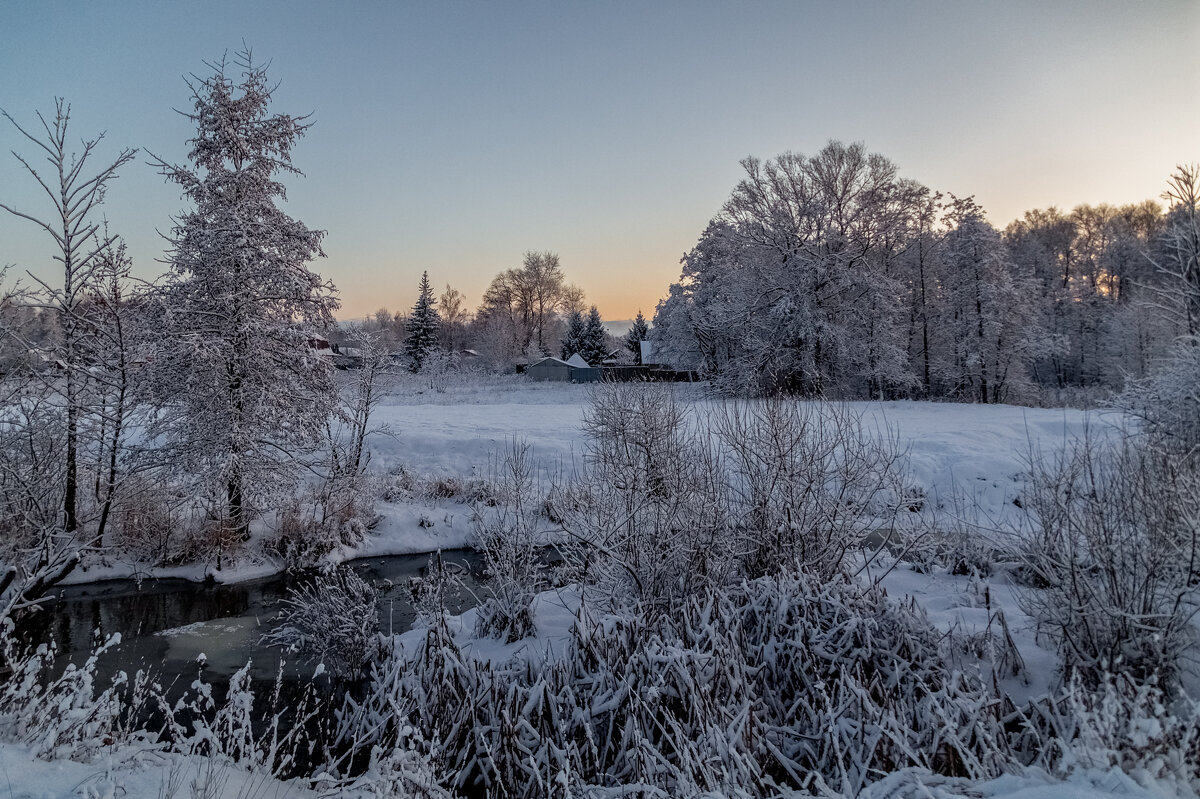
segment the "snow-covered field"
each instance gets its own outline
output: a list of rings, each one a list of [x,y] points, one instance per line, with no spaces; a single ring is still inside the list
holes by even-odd
[[[1113,412],[899,401],[847,403],[847,407],[860,416],[868,434],[896,438],[909,483],[925,494],[924,514],[943,526],[965,524],[1004,532],[1018,530],[1025,517],[1019,504],[1031,453],[1053,454],[1090,429],[1097,434],[1112,430],[1124,418]],[[440,392],[405,392],[379,408],[374,419],[390,431],[371,440],[372,467],[387,471],[402,467],[419,474],[442,474],[460,477],[486,476],[514,440],[528,442],[547,482],[581,462],[588,444],[580,425],[591,389],[580,385],[516,382],[493,384],[486,390],[468,386]],[[468,545],[470,529],[460,504],[430,503],[415,506],[379,506],[385,519],[366,546],[368,554],[399,554]],[[713,403],[696,385],[676,385],[677,396],[696,414],[703,414]],[[423,514],[433,527],[418,526]]]
[[[1103,412],[907,402],[851,403],[872,435],[893,438],[901,449],[908,482],[926,498],[919,513],[942,528],[973,529],[981,536],[1019,531],[1030,453],[1054,454],[1085,432],[1107,434],[1123,421],[1119,415]],[[487,476],[515,440],[528,442],[548,484],[580,462],[588,445],[580,424],[590,396],[588,387],[509,380],[452,387],[443,392],[410,388],[382,404],[373,420],[387,431],[371,437],[371,468],[381,472],[468,479]],[[31,761],[23,748],[0,745],[0,797],[139,796],[193,795],[191,785],[220,778],[222,787],[209,795],[308,796],[309,786],[279,783],[226,765],[214,778],[212,765],[196,759],[119,751],[106,760],[89,763]],[[893,597],[913,597],[940,630],[970,633],[984,632],[1002,610],[1027,669],[1003,687],[1017,700],[1046,692],[1057,661],[1018,606],[1016,590],[1003,572],[986,579],[952,575],[939,568],[922,574],[885,556],[873,562],[863,576],[879,579]],[[1010,776],[972,786],[927,775],[927,787],[913,787],[912,775],[896,774],[870,787],[869,796],[986,797],[1032,799],[1097,796],[1162,796],[1157,785],[1140,785],[1121,772],[1082,769],[1065,784],[1037,774]],[[460,547],[471,543],[470,507],[457,500],[422,497],[378,504],[382,520],[360,548],[338,552],[340,558],[419,552]],[[534,610],[540,646],[550,652],[572,623],[570,590],[540,595]],[[474,610],[456,620],[463,649],[484,658],[504,658],[515,645],[472,639]],[[677,386],[678,399],[699,415],[713,402],[696,386]],[[273,569],[273,564],[261,562],[225,572],[220,579],[240,580]],[[120,563],[76,576],[75,580],[120,574]]]
[[[1096,432],[1112,430],[1123,418],[1111,412],[899,401],[846,403],[871,435],[896,439],[908,483],[926,498],[921,513],[941,528],[971,526],[986,531],[1015,531],[1025,518],[1019,505],[1031,452],[1052,454],[1089,429]],[[580,424],[592,389],[582,385],[534,382],[510,377],[458,383],[438,392],[421,383],[407,383],[377,408],[371,422],[378,431],[368,438],[371,469],[384,475],[402,469],[421,478],[451,477],[461,481],[489,477],[514,442],[528,442],[546,488],[581,464],[588,444]],[[339,550],[338,559],[428,552],[471,545],[471,508],[460,501],[430,496],[377,504],[381,520],[361,546]],[[103,564],[90,564],[69,576],[68,584],[132,576],[173,577],[198,580],[208,577],[224,583],[260,578],[280,570],[282,564],[249,558],[219,571],[202,566],[147,569],[109,557]],[[672,389],[694,415],[702,415],[714,404],[699,385],[677,384]]]

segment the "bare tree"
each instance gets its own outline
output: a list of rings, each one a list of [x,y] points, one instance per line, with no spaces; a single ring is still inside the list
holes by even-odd
[[[438,299],[437,312],[441,322],[439,329],[442,347],[449,352],[454,352],[456,345],[462,341],[463,331],[469,317],[465,296],[460,292],[447,284],[445,290]]]
[[[94,216],[104,199],[108,183],[117,177],[117,171],[134,157],[136,150],[123,149],[111,163],[92,174],[87,173],[88,163],[104,134],[82,141],[82,150],[77,153],[69,149],[68,138],[70,107],[62,98],[56,98],[54,118],[49,121],[38,111],[42,134],[31,133],[19,124],[5,111],[0,111],[21,134],[44,153],[50,168],[49,176],[42,175],[22,154],[12,153],[49,197],[53,205],[53,215],[46,219],[0,202],[1,209],[35,224],[51,236],[59,251],[53,258],[62,265],[61,289],[31,273],[31,278],[41,287],[39,302],[55,312],[60,326],[66,420],[65,453],[65,478],[62,503],[62,526],[67,534],[73,533],[78,526],[78,428],[81,409],[80,344],[83,332],[79,311],[86,295],[96,284],[101,255],[114,244],[116,237],[108,234],[100,235],[101,226]]]
[[[1165,256],[1157,266],[1170,280],[1167,290],[1178,305],[1183,316],[1186,334],[1193,337],[1200,336],[1200,165],[1181,165],[1169,180],[1169,186],[1163,197],[1172,204],[1169,214],[1168,228],[1164,237]]]
[[[533,349],[543,354],[549,354],[549,344],[557,339],[551,329],[560,313],[582,305],[582,292],[576,287],[565,284],[558,256],[549,252],[526,252],[521,268],[508,270],[496,276],[485,293],[477,317],[487,327],[495,332],[500,328],[509,344],[508,348],[513,355],[519,355]]]

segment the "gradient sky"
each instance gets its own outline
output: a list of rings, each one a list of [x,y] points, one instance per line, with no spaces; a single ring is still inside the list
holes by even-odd
[[[146,162],[148,152],[180,163],[193,130],[173,109],[189,107],[184,74],[208,74],[205,64],[247,42],[280,83],[273,111],[312,115],[315,125],[293,155],[307,179],[290,181],[289,214],[328,232],[325,259],[313,267],[340,287],[344,318],[411,307],[422,269],[440,291],[448,282],[465,293],[472,308],[496,272],[519,264],[525,250],[557,251],[569,281],[579,284],[607,319],[627,319],[641,307],[648,316],[679,273],[679,261],[739,180],[741,157],[817,151],[830,139],[860,141],[898,163],[902,174],[942,191],[975,196],[999,227],[1032,208],[1157,198],[1176,163],[1200,160],[1200,2],[1178,2],[542,2],[73,2],[0,1],[0,105],[26,126],[59,95],[72,102],[76,139],[108,131],[103,156],[129,145],[143,151],[112,186],[105,210],[113,229],[127,238],[139,276],[161,273],[162,239],[184,202]],[[0,214],[0,261],[49,275],[53,243],[30,223]],[[49,207],[7,151],[33,152],[5,122],[0,125],[0,199],[42,213]]]

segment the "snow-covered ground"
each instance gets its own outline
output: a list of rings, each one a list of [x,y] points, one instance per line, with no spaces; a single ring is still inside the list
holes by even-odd
[[[44,761],[31,758],[23,747],[0,743],[0,794],[7,799],[216,799],[239,797],[258,799],[306,799],[329,794],[308,786],[303,780],[282,781],[223,762],[199,756],[186,757],[136,749],[119,750],[87,764],[64,760]],[[904,797],[924,797],[931,799],[1105,799],[1118,796],[1127,799],[1159,799],[1172,795],[1139,785],[1128,776],[1117,770],[1080,772],[1065,783],[1036,775],[1008,775],[980,784],[968,785],[963,781],[914,772],[898,772],[871,786],[864,794],[868,799],[900,799]],[[334,795],[344,798],[379,796],[366,784],[360,789],[341,789]]]
[[[1031,451],[1052,454],[1086,431],[1111,431],[1123,418],[1110,412],[900,401],[848,403],[871,435],[894,437],[903,453],[908,482],[926,497],[922,513],[944,528],[966,525],[994,531],[1018,530],[1025,516],[1019,505]],[[384,474],[403,469],[420,478],[452,477],[460,481],[487,477],[516,440],[529,443],[546,488],[581,462],[588,444],[580,424],[592,389],[583,385],[541,383],[510,377],[458,382],[439,392],[413,380],[379,406],[371,421],[380,431],[369,437],[370,468]],[[359,547],[338,551],[338,559],[418,553],[469,546],[472,537],[471,508],[459,500],[420,496],[400,502],[379,502],[380,523]],[[171,577],[199,580],[209,577],[225,583],[256,579],[280,570],[283,564],[249,558],[218,571],[204,565],[150,569],[109,557],[103,564],[91,564],[73,573],[67,582],[75,583],[134,576]],[[699,416],[713,404],[700,385],[676,384],[677,398]]]
[[[899,401],[847,403],[849,409],[861,415],[864,428],[872,435],[897,439],[909,482],[927,498],[922,513],[943,527],[962,524],[1000,531],[1017,531],[1025,519],[1020,503],[1031,453],[1053,454],[1089,430],[1101,434],[1113,430],[1124,418],[1113,412]],[[464,478],[487,475],[514,440],[528,442],[547,483],[579,463],[588,445],[580,424],[592,389],[581,385],[515,382],[490,384],[489,390],[466,387],[399,395],[378,409],[374,420],[391,432],[371,440],[372,467],[388,471],[403,467],[417,474],[443,474]],[[365,546],[366,554],[399,554],[468,545],[470,530],[461,505],[450,503],[381,506],[385,519]],[[695,414],[703,414],[713,403],[698,387],[684,384],[673,389]],[[419,526],[422,515],[433,527]]]
[[[943,527],[1003,533],[1019,530],[1025,517],[1021,506],[1031,452],[1052,455],[1088,431],[1106,436],[1123,421],[1119,415],[1107,412],[910,402],[850,403],[872,435],[893,437],[901,449],[909,483],[926,497],[920,513]],[[515,440],[529,443],[547,484],[580,462],[588,446],[580,424],[590,396],[589,387],[494,380],[481,385],[463,384],[440,392],[410,387],[382,404],[373,421],[388,432],[371,437],[371,468],[386,474],[404,470],[423,479],[450,477],[463,481],[487,476]],[[228,766],[212,778],[213,764],[157,754],[115,753],[106,761],[89,763],[31,761],[23,747],[0,744],[0,796],[19,797],[170,796],[170,785],[180,786],[179,796],[191,795],[190,784],[218,778],[226,782],[214,795],[309,796],[309,787],[284,784]],[[1057,662],[1018,605],[1017,591],[1003,571],[986,579],[953,575],[938,567],[923,573],[883,555],[864,572],[863,579],[879,579],[893,597],[914,597],[938,629],[980,634],[997,624],[996,612],[1001,610],[1027,668],[1004,686],[1017,700],[1046,692]],[[926,775],[927,788],[914,788],[914,774],[895,774],[870,788],[869,796],[994,797],[998,799],[1047,799],[1051,797],[1165,796],[1156,785],[1142,786],[1117,771],[1081,771],[1064,784],[1035,773],[972,785]],[[382,520],[360,548],[338,552],[341,558],[431,551],[469,545],[472,531],[470,507],[458,500],[411,495],[402,502],[379,502]],[[511,644],[473,638],[475,610],[455,619],[464,650],[489,659],[509,657],[520,647],[537,646],[549,655],[565,640],[574,616],[572,588],[540,595],[535,605],[536,641]],[[678,398],[699,415],[713,402],[696,386],[677,386]],[[248,579],[276,567],[260,562],[225,571],[220,580]],[[101,572],[80,573],[75,580],[119,575],[122,565],[113,562]]]

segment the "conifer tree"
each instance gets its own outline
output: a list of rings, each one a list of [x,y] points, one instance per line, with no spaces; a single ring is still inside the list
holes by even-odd
[[[162,337],[154,362],[157,406],[163,409],[154,431],[168,447],[163,463],[185,475],[203,475],[222,523],[246,537],[250,517],[275,490],[294,484],[298,455],[319,445],[336,400],[331,363],[318,355],[310,343],[331,326],[337,303],[332,285],[307,268],[308,261],[322,255],[323,231],[311,230],[276,205],[287,198],[280,174],[302,175],[292,164],[291,149],[308,128],[305,118],[268,112],[275,86],[246,50],[234,60],[242,81],[235,84],[224,60],[213,66],[213,76],[191,83],[193,110],[186,115],[198,126],[185,167],[155,161],[167,181],[178,184],[195,209],[176,218],[168,257],[171,270],[159,291]]]
[[[584,330],[583,343],[580,354],[591,366],[598,366],[608,354],[606,334],[601,317],[596,306],[592,305],[590,309]]]
[[[437,348],[438,340],[439,317],[426,270],[421,277],[418,297],[408,324],[405,345],[405,351],[410,360],[410,367],[413,372],[419,372],[430,354]]]
[[[582,351],[585,343],[585,323],[582,313],[577,310],[573,310],[568,317],[568,329],[562,343],[561,356],[563,360],[567,360],[574,354]]]
[[[636,365],[642,365],[641,342],[648,339],[649,331],[648,325],[640,309],[639,309],[632,327],[625,338],[626,347],[634,356]]]

